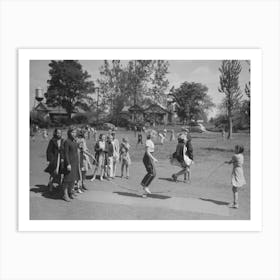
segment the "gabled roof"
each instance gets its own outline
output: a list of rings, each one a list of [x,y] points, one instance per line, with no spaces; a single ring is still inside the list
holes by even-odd
[[[48,112],[49,110],[47,106],[41,102],[33,109],[36,111],[43,111]]]
[[[152,104],[147,108],[146,107],[145,112],[148,113],[165,113],[170,112],[170,111],[161,105],[159,104]]]
[[[143,107],[142,109],[139,105],[136,104],[132,106],[127,110],[131,112],[132,111],[143,111]]]

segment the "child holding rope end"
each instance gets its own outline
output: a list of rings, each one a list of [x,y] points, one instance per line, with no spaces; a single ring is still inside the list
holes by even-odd
[[[244,157],[243,155],[244,147],[241,145],[236,145],[235,148],[235,153],[230,161],[226,161],[225,163],[229,164],[233,164],[232,176],[231,181],[232,185],[233,197],[233,203],[229,206],[236,209],[238,209],[239,205],[238,204],[238,192],[242,186],[244,186],[246,183],[243,170]]]

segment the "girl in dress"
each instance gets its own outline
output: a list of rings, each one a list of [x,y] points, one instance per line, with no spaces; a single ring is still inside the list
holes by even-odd
[[[246,183],[243,170],[244,157],[243,155],[244,147],[241,145],[236,145],[235,148],[235,153],[230,161],[226,161],[225,163],[229,164],[233,164],[232,176],[231,179],[233,195],[233,203],[229,206],[236,209],[237,209],[239,205],[238,204],[238,193],[239,189],[245,185]]]
[[[100,172],[100,179],[102,182],[105,171],[106,152],[106,137],[104,134],[100,134],[99,139],[95,146],[95,152],[96,166],[93,174],[93,178],[90,180],[92,181],[96,179],[96,174],[99,170]]]
[[[129,166],[131,163],[131,161],[129,153],[130,146],[128,142],[127,138],[123,138],[120,147],[120,155],[121,171],[121,178],[123,178],[124,170],[125,167],[126,171],[126,177],[128,180],[129,176]]]

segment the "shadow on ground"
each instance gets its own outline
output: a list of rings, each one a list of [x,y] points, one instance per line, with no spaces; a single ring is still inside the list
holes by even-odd
[[[51,199],[61,199],[62,193],[61,195],[61,190],[58,188],[54,188],[52,192],[50,192],[47,185],[44,185],[38,184],[34,186],[36,187],[31,188],[30,191],[36,193],[40,193],[43,197]]]
[[[227,202],[215,200],[211,199],[199,198],[201,200],[211,202],[218,205],[229,205],[229,203]]]
[[[210,151],[228,152],[232,152],[233,154],[234,150],[232,149],[223,148],[213,147],[203,147],[200,149]]]
[[[137,194],[133,193],[125,192],[112,192],[119,195],[120,195],[132,197],[143,198],[142,195]],[[150,198],[161,199],[168,199],[172,197],[163,195],[156,194],[149,194],[146,196]]]

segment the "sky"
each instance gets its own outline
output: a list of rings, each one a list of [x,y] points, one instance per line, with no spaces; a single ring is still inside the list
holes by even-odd
[[[219,68],[221,64],[221,60],[169,60],[169,72],[167,75],[169,82],[169,89],[173,86],[178,87],[185,81],[192,82],[200,82],[208,87],[208,93],[211,97],[213,102],[217,105],[221,102],[224,95],[218,91],[219,83]],[[35,89],[39,87],[43,89],[43,92],[46,92],[48,87],[47,80],[50,78],[48,73],[50,69],[48,65],[51,62],[47,60],[32,60],[30,63],[30,108],[34,106]],[[103,60],[79,60],[85,70],[91,75],[91,79],[95,82],[100,77],[99,70],[100,66],[103,64]],[[245,97],[244,89],[246,84],[250,79],[249,67],[246,61],[241,61],[242,69],[239,79],[240,87]],[[213,116],[217,113],[217,109],[213,109],[212,112],[209,112],[209,117]],[[120,62],[125,63],[125,60]]]

